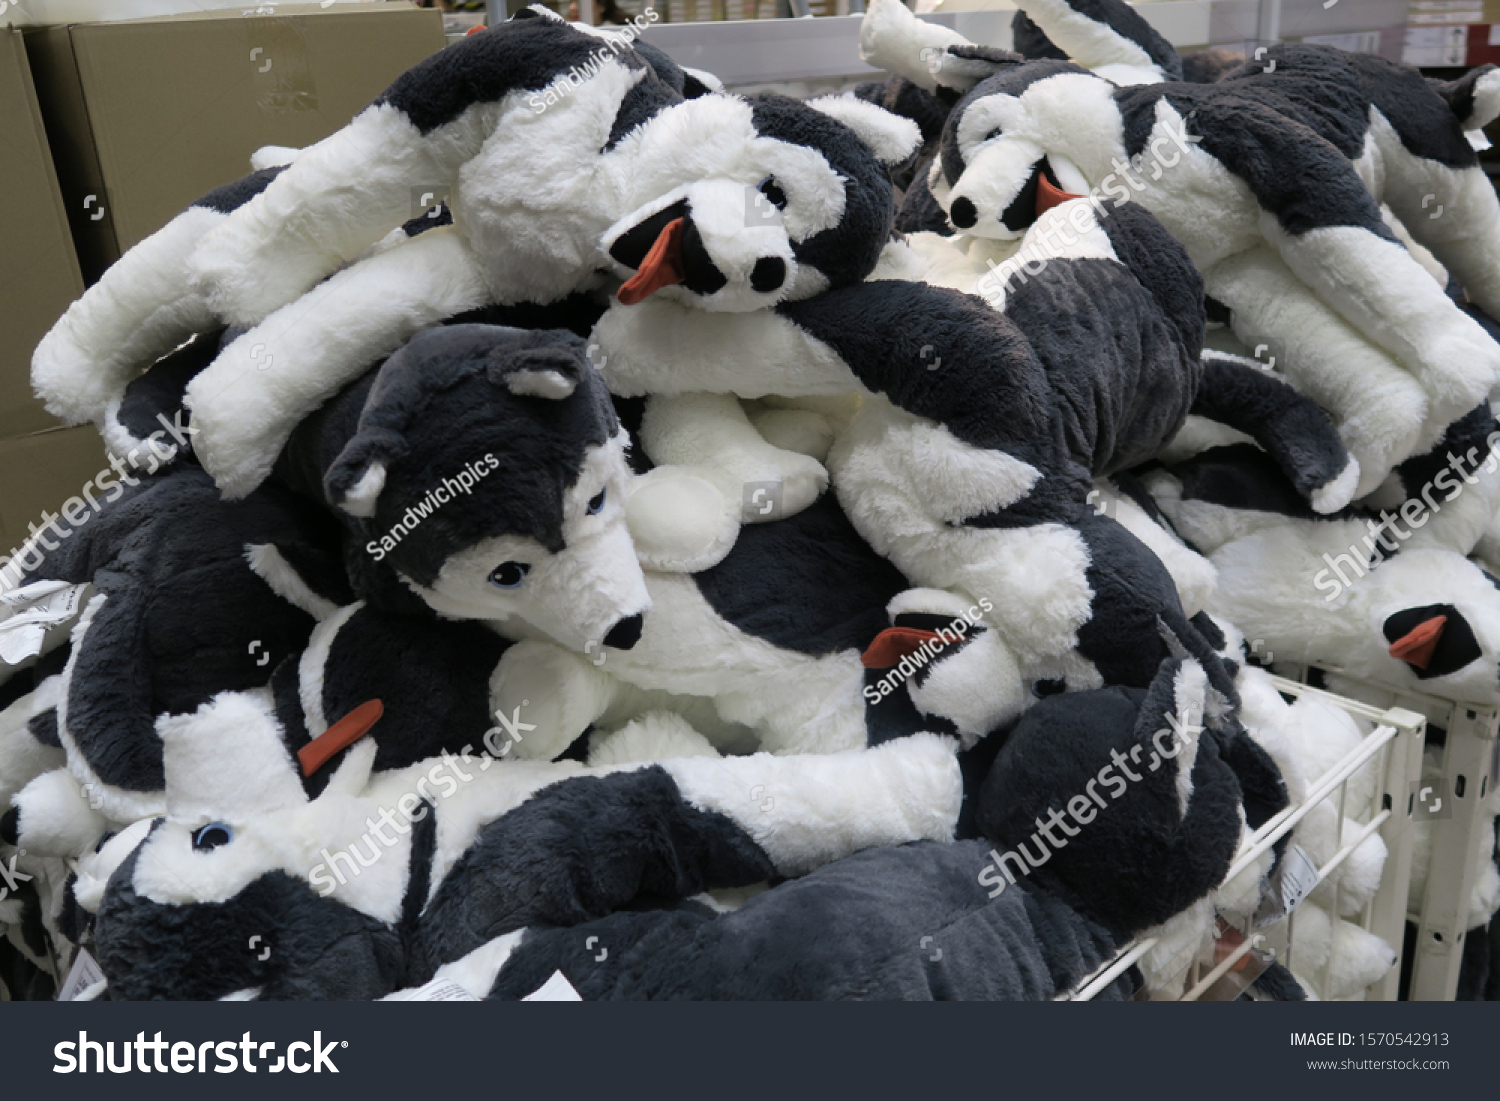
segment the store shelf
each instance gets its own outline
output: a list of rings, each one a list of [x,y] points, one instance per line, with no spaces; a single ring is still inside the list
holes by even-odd
[[[858,59],[858,34],[862,16],[654,25],[643,36],[681,64],[714,72],[730,86],[781,81],[823,80],[842,77],[873,78],[882,74]],[[1152,0],[1137,5],[1143,16],[1177,48],[1223,45],[1241,49],[1282,38],[1394,29],[1405,25],[1407,0],[1335,0],[1332,8],[1324,8],[1321,0]],[[1014,4],[991,4],[979,9],[925,14],[923,19],[951,27],[973,42],[1008,48],[1011,44],[1010,26]]]

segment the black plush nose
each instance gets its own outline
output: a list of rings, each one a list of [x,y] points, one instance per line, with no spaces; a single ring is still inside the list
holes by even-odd
[[[957,229],[969,229],[978,223],[978,211],[973,202],[966,197],[959,197],[952,202],[948,219]]]
[[[0,817],[0,839],[12,846],[18,845],[19,829],[19,807],[13,806]]]
[[[643,626],[643,616],[638,614],[619,620],[602,639],[605,646],[622,650],[628,650],[634,647],[641,637]]]
[[[768,293],[781,287],[786,277],[786,264],[780,257],[761,257],[755,264],[752,270],[750,280],[752,288],[758,293]]]

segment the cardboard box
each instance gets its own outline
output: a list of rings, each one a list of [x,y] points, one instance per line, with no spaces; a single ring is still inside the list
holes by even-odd
[[[0,566],[29,537],[31,524],[41,525],[44,514],[55,514],[70,498],[82,496],[86,483],[95,482],[102,471],[109,471],[105,492],[115,476],[109,467],[100,436],[92,424],[80,427],[64,428],[0,442],[0,557]],[[101,497],[96,487],[95,500]]]
[[[264,145],[307,146],[341,128],[403,71],[444,46],[441,11],[391,3],[274,6],[119,22],[78,24],[27,30],[26,44],[84,278],[91,283],[121,252],[156,230],[197,197],[248,172],[250,154]]]
[[[8,106],[0,115],[0,256],[0,438],[40,431],[58,424],[32,395],[29,364],[35,345],[83,288],[63,205],[20,32],[0,28],[0,102]]]

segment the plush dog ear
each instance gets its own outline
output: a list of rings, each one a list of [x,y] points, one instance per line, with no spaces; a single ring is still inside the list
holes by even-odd
[[[386,486],[389,464],[402,454],[401,438],[394,430],[365,424],[348,442],[325,474],[324,489],[326,501],[355,517],[367,519],[374,515],[379,497]]]
[[[561,400],[571,396],[582,378],[579,355],[565,345],[551,345],[518,351],[510,347],[498,347],[491,358],[489,373],[492,381],[505,386],[513,395]]]
[[[825,96],[809,101],[809,106],[835,119],[852,129],[871,150],[882,164],[889,166],[904,163],[921,146],[921,133],[916,123],[850,94]]]

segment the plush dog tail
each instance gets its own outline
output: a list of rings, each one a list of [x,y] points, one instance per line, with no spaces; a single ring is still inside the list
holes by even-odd
[[[1064,51],[1071,60],[1123,85],[1183,80],[1182,61],[1175,48],[1124,0],[1021,0],[1020,8],[1044,41]]]
[[[189,286],[187,260],[202,239],[236,209],[264,189],[283,169],[271,166],[204,195],[165,226],[127,251],[83,296],[73,303],[38,345],[32,360],[32,383],[38,395],[53,414],[70,423],[94,422],[104,427],[112,404],[119,403],[129,379],[196,333],[215,327],[215,317],[207,302]]]
[[[1442,81],[1429,78],[1428,83],[1447,104],[1466,131],[1481,129],[1500,116],[1500,71],[1494,64],[1486,64],[1473,69],[1457,80]]]
[[[1275,460],[1318,514],[1335,513],[1350,504],[1359,479],[1359,463],[1346,449],[1326,411],[1251,360],[1225,353],[1205,351],[1202,357],[1205,372],[1191,411],[1249,434]]]

